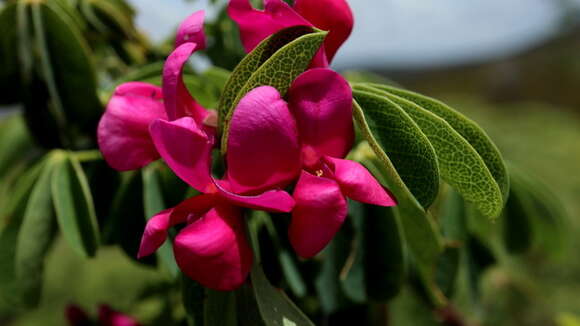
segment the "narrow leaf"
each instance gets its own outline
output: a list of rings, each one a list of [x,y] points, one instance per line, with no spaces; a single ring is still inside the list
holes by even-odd
[[[236,305],[236,299],[235,292],[231,291],[224,292],[211,290],[206,290],[206,296],[204,306],[204,319],[205,317],[204,326],[237,326]]]
[[[16,282],[23,299],[23,304],[28,307],[34,307],[38,305],[40,301],[42,287],[44,260],[53,239],[55,227],[51,195],[51,181],[54,165],[53,156],[49,158],[33,188],[25,210],[16,245],[15,264],[15,270]]]
[[[267,279],[260,265],[255,263],[251,273],[251,279],[259,309],[266,326],[314,326],[314,324],[307,318],[305,314],[296,307],[283,292],[273,287]]]
[[[82,256],[91,257],[95,255],[99,244],[99,233],[94,204],[86,176],[80,164],[73,155],[65,152],[58,152],[55,155],[55,164],[51,184],[52,198],[61,232],[73,250]]]

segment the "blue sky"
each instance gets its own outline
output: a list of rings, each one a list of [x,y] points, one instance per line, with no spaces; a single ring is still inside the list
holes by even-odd
[[[464,63],[483,60],[491,57],[507,55],[521,50],[552,36],[558,26],[561,11],[557,0],[350,0],[356,20],[356,25],[352,36],[339,52],[334,63],[335,68],[370,68],[379,66],[392,69],[413,67],[417,68]],[[188,2],[181,0],[129,0],[139,9],[138,24],[155,40],[160,40],[171,32],[180,21],[193,11],[206,7],[207,0]],[[580,0],[570,0],[579,4]]]

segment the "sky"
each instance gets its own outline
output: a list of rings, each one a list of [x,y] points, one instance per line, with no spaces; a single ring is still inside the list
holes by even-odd
[[[339,52],[333,65],[336,69],[351,68],[377,68],[396,69],[423,68],[468,63],[511,54],[534,45],[553,35],[559,23],[561,15],[560,2],[565,1],[580,4],[579,0],[349,0],[355,16],[355,28],[351,37]],[[130,0],[138,10],[137,24],[150,35],[153,40],[160,40],[169,35],[180,21],[194,11],[206,7],[207,0],[199,0],[188,2],[181,0]]]

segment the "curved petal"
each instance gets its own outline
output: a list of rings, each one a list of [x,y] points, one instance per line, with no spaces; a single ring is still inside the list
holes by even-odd
[[[194,13],[187,18],[182,22],[178,28],[175,41],[175,48],[176,48],[185,43],[189,43],[189,42],[197,44],[197,50],[201,50],[205,49],[206,45],[206,37],[204,31],[204,26],[205,10],[199,10]]]
[[[233,114],[229,131],[226,160],[228,169],[227,176],[232,191],[239,193],[254,193],[275,187],[283,187],[297,177],[300,169],[300,150],[296,125],[286,103],[275,88],[268,86],[262,86],[251,91],[240,101]]]
[[[175,174],[191,186],[201,192],[206,192],[208,186],[211,186],[212,182],[210,177],[212,141],[208,139],[206,134],[198,128],[194,120],[188,116],[174,121],[158,120],[154,121],[150,127],[150,133],[156,148],[169,167],[173,170]]]
[[[169,120],[174,120],[185,116],[189,116],[193,117],[197,124],[201,126],[207,114],[206,110],[202,106],[196,102],[190,94],[185,85],[182,78],[183,70],[185,64],[189,58],[198,48],[197,43],[184,43],[178,47],[170,54],[165,63],[163,71],[163,84],[162,86],[166,109]]]
[[[352,117],[352,91],[347,81],[337,73],[329,69],[318,68],[308,70],[300,75],[292,84],[288,94],[290,108],[296,120],[301,140],[304,145],[314,148],[319,154],[343,158],[351,148],[354,138],[354,133]]]
[[[282,190],[270,190],[258,195],[253,195],[251,196],[235,194],[227,190],[228,186],[227,181],[219,180],[213,180],[220,196],[231,204],[257,210],[263,210],[273,212],[290,212],[294,207],[294,199],[286,192]]]
[[[101,305],[99,308],[99,325],[104,326],[141,326],[138,322],[131,317],[123,314],[114,310],[107,305]]]
[[[326,162],[333,167],[334,172],[334,176],[341,188],[343,193],[350,198],[360,202],[382,206],[396,206],[396,201],[394,196],[384,189],[381,185],[370,173],[364,166],[357,162],[329,157],[324,157]]]
[[[172,209],[168,209],[162,211],[148,220],[141,241],[139,250],[137,256],[139,259],[152,254],[164,243],[167,237],[167,232],[170,226],[170,216],[172,212]]]
[[[344,221],[347,214],[347,202],[339,186],[334,180],[322,177],[315,176],[303,171],[294,191],[294,197],[296,205],[292,213],[292,218],[289,230],[289,238],[292,245],[298,255],[305,258],[309,258],[314,256],[324,248],[332,239]]]
[[[99,147],[107,163],[116,170],[124,171],[138,169],[159,158],[159,155],[149,135],[149,124],[159,118],[166,118],[162,98],[162,93],[160,87],[140,82],[131,82],[120,85],[115,91],[107,106],[106,110],[99,123],[97,132]]]
[[[216,290],[224,291],[233,290],[242,285],[250,271],[253,259],[251,249],[244,234],[244,229],[242,223],[242,218],[240,210],[232,206],[222,205],[211,210],[201,218],[190,224],[178,233],[174,242],[174,251],[177,264],[186,275],[206,287]]]
[[[346,0],[296,0],[294,8],[299,14],[318,28],[330,32],[324,41],[324,45],[328,61],[332,61],[339,47],[344,43],[351,33],[353,28],[354,20],[352,12]]]
[[[265,0],[265,10],[258,10],[253,8],[249,0],[230,0],[227,11],[229,15],[239,26],[241,39],[246,52],[250,52],[264,39],[282,29],[286,27],[300,25],[313,26],[309,22],[304,19],[282,0]]]

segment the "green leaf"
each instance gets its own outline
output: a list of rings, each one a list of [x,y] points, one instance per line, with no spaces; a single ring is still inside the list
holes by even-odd
[[[503,198],[500,188],[481,157],[475,149],[449,124],[443,119],[412,102],[401,97],[376,89],[375,94],[387,97],[401,107],[419,126],[428,138],[436,152],[442,178],[451,185],[468,201],[473,202],[480,211],[486,216],[492,218],[498,217],[503,209]],[[373,91],[373,89],[365,86],[360,86],[361,89]]]
[[[462,197],[457,192],[452,189],[449,189],[442,208],[440,218],[442,232],[446,240],[456,242],[464,242],[467,237],[467,229],[466,208]]]
[[[0,31],[3,31],[0,35],[0,65],[3,69],[0,69],[0,88],[2,91],[2,96],[0,96],[0,104],[10,104],[18,101],[19,97],[19,90],[20,80],[18,58],[19,53],[18,48],[19,37],[17,29],[18,25],[17,18],[17,5],[13,2],[0,9]]]
[[[393,164],[397,173],[413,195],[425,209],[432,204],[439,190],[439,168],[437,162],[436,152],[426,136],[408,114],[392,101],[382,96],[363,90],[354,89],[353,96],[360,107],[370,130],[384,152]]]
[[[0,121],[0,179],[6,174],[8,170],[19,163],[27,154],[29,154],[33,146],[32,141],[27,128],[21,114],[14,114],[8,117],[4,117],[2,121]]]
[[[436,279],[437,285],[443,293],[447,298],[451,298],[455,292],[456,285],[459,272],[461,251],[460,248],[451,247],[447,247],[444,251],[439,260],[436,271]]]
[[[181,281],[182,297],[183,305],[188,316],[189,324],[191,326],[203,326],[204,316],[204,309],[205,289],[198,283],[190,279],[186,276],[182,275]]]
[[[18,236],[25,210],[33,188],[43,170],[44,165],[44,161],[41,161],[25,172],[14,186],[10,200],[7,206],[3,211],[3,215],[1,221],[4,225],[0,228],[0,260],[0,314],[6,309],[10,309],[16,307],[20,304],[20,299],[18,285],[16,281],[15,268],[15,261]]]
[[[474,122],[442,102],[410,91],[400,89],[385,85],[378,85],[374,84],[373,86],[411,101],[418,105],[424,109],[429,111],[443,119],[457,131],[478,153],[481,157],[500,188],[504,202],[507,200],[509,189],[509,176],[503,159],[497,147],[485,132]]]
[[[78,254],[85,257],[93,257],[96,253],[99,243],[99,233],[94,204],[86,176],[80,164],[73,155],[61,151],[54,153],[55,159],[55,163],[51,188],[53,202],[61,232],[73,250]]]
[[[548,186],[544,184],[538,179],[511,164],[509,167],[512,187],[516,188],[521,194],[521,199],[526,211],[530,216],[530,220],[534,237],[534,245],[547,252],[558,255],[562,255],[564,251],[561,250],[565,244],[566,236],[566,218],[565,210],[558,197],[550,191]]]
[[[266,85],[274,87],[284,96],[295,78],[307,69],[310,64],[312,59],[319,49],[328,32],[318,31],[298,37],[293,41],[285,45],[268,58],[247,80],[237,93],[235,98],[229,107],[224,106],[221,115],[225,117],[222,124],[223,128],[221,147],[223,153],[225,154],[227,150],[227,141],[229,129],[229,123],[231,119],[235,108],[241,99],[250,91],[255,88]]]
[[[519,184],[515,183],[510,189],[510,194],[504,211],[503,238],[505,246],[508,252],[512,254],[523,254],[531,248],[533,241],[532,219],[534,214],[534,208],[529,205],[526,205],[526,194],[519,188]]]
[[[355,244],[341,276],[344,292],[353,302],[363,303],[370,299],[374,301],[385,301],[393,297],[400,291],[406,272],[406,263],[403,248],[401,232],[397,219],[392,208],[381,207],[370,205],[366,205],[356,202],[349,202],[350,218],[353,222],[355,230]]]
[[[204,326],[237,326],[236,305],[236,299],[235,292],[229,291],[224,292],[222,291],[206,290],[206,297],[204,305]]]
[[[367,115],[355,100],[353,113],[356,123],[373,151],[369,154],[364,154],[362,162],[382,183],[390,189],[397,199],[397,206],[406,241],[419,266],[425,274],[430,274],[442,249],[442,243],[434,222],[432,218],[423,208],[411,193],[399,175],[383,148],[388,148],[388,133],[381,134],[380,129],[370,129],[369,119],[374,126],[378,124],[372,115]],[[367,149],[362,152],[369,152]]]
[[[289,299],[284,292],[273,287],[267,279],[260,265],[255,263],[251,273],[251,280],[259,310],[266,326],[315,326],[302,311],[300,311]]]
[[[146,218],[150,219],[158,213],[167,208],[163,196],[160,173],[161,165],[157,162],[148,165],[148,166],[143,169],[142,178],[143,176],[143,200]],[[166,241],[156,252],[159,257],[164,264],[168,272],[174,277],[178,276],[179,270],[177,266],[170,241]]]
[[[468,279],[472,295],[476,301],[479,297],[480,292],[479,287],[479,282],[482,275],[486,269],[496,263],[496,259],[491,249],[482,241],[476,236],[470,235],[467,241],[467,263]]]
[[[34,307],[39,304],[41,295],[44,261],[46,255],[53,240],[55,227],[55,223],[53,214],[53,205],[51,197],[51,180],[55,162],[52,154],[44,166],[41,174],[35,184],[30,195],[24,214],[17,240],[15,258],[15,271],[16,281],[19,290],[22,295],[23,304],[28,307]]]
[[[239,326],[265,326],[264,322],[261,316],[255,296],[254,292],[251,286],[247,283],[244,283],[239,289],[235,291],[236,295],[236,299],[238,322]]]
[[[219,124],[221,128],[226,117],[233,107],[240,91],[251,77],[253,73],[277,51],[287,44],[295,39],[308,33],[312,33],[312,28],[300,26],[287,28],[280,31],[263,40],[255,49],[242,59],[233,71],[225,85],[218,107],[218,112],[220,119]]]
[[[47,85],[50,96],[57,115],[61,115],[60,119],[62,124],[67,119],[83,127],[92,129],[93,125],[100,117],[102,108],[96,92],[96,78],[89,48],[77,27],[61,17],[53,8],[42,2],[37,2],[32,4],[33,19],[37,44],[40,55],[43,78]]]

